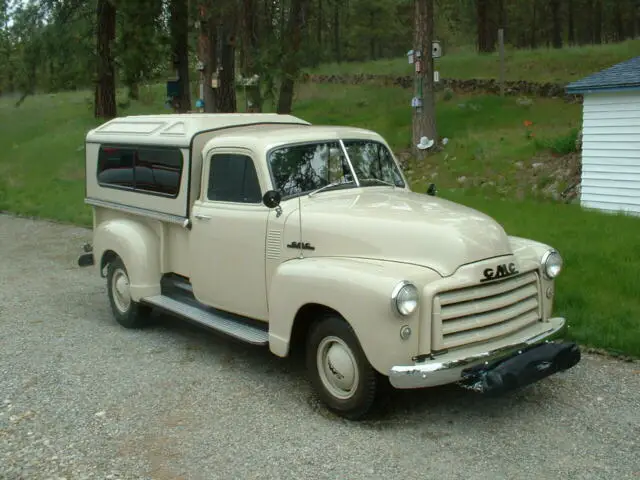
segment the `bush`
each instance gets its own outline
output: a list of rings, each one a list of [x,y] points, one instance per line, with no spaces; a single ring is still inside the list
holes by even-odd
[[[578,148],[578,129],[574,128],[569,133],[557,137],[538,140],[536,140],[536,147],[539,149],[547,149],[557,154],[564,155],[577,152]]]

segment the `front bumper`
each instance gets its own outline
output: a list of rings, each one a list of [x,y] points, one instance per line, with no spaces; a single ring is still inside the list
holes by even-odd
[[[402,389],[422,388],[458,382],[474,390],[482,392],[501,391],[531,383],[559,371],[573,367],[580,359],[580,351],[576,345],[555,343],[566,332],[566,322],[564,318],[551,318],[544,330],[525,340],[491,349],[447,353],[438,359],[425,360],[412,365],[391,367],[389,376],[390,382],[395,388]]]

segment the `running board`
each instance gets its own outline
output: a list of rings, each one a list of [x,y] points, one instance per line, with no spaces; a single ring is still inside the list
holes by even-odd
[[[207,309],[199,308],[163,295],[144,298],[142,302],[185,318],[194,322],[230,336],[248,343],[256,345],[268,345],[268,331],[247,324],[239,320],[237,316],[223,312],[212,312]]]

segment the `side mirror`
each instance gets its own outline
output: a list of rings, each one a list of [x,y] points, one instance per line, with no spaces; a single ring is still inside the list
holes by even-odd
[[[271,209],[278,207],[281,201],[282,197],[281,193],[275,190],[270,190],[265,193],[262,200],[264,205]]]
[[[432,196],[436,196],[437,192],[437,189],[435,184],[433,183],[431,183],[428,188],[426,194]]]

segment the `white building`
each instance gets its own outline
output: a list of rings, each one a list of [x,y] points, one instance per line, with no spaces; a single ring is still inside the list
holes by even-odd
[[[583,139],[581,191],[581,203],[584,207],[613,212],[623,212],[640,215],[640,56],[639,56],[569,84],[566,92],[570,94],[584,94],[583,113]]]

